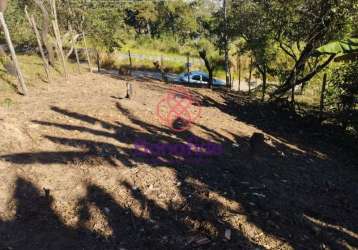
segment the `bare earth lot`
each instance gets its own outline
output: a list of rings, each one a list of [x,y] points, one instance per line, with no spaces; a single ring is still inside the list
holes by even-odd
[[[201,99],[202,114],[191,129],[185,132],[174,132],[159,122],[156,115],[156,105],[170,86],[146,79],[133,81],[134,99],[125,99],[125,82],[109,75],[84,74],[70,77],[69,83],[59,79],[49,86],[45,84],[31,90],[30,96],[24,97],[14,95],[0,96],[0,249],[253,249],[358,249],[358,186],[356,153],[344,147],[329,130],[320,129],[284,113],[276,112],[272,107],[247,101],[244,96],[235,96],[200,88],[191,88]],[[168,154],[156,159],[135,156],[135,143],[138,139],[159,143],[184,143],[194,136],[205,142],[219,143],[225,151],[220,155],[205,157],[204,161],[195,162]],[[250,158],[248,140],[254,132],[264,132],[266,145],[257,159]]]

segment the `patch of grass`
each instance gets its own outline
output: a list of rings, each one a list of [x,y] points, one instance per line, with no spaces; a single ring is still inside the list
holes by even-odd
[[[162,62],[164,67],[165,71],[173,73],[181,73],[187,70],[185,65],[186,57],[178,55],[161,54],[157,51],[156,55],[153,50],[152,52],[141,54],[143,53],[139,51],[134,51],[136,52],[131,51],[132,55],[132,67],[135,69],[145,69],[154,70],[156,69],[153,62],[157,61]],[[115,69],[124,68],[128,68],[130,63],[128,56],[121,54],[122,55],[117,54],[115,61],[113,63],[113,56],[107,56],[107,58],[111,58],[111,63],[108,63],[106,58],[103,62],[101,57],[101,62],[102,68],[109,64],[111,65],[111,68],[117,68]],[[199,60],[197,57],[195,63],[191,68],[191,70],[205,70],[204,65],[197,64]],[[164,58],[161,61],[161,55]],[[122,53],[127,53],[126,51]]]
[[[21,69],[26,79],[30,81],[31,82],[35,81],[36,82],[40,79],[46,79],[46,74],[44,70],[43,63],[41,57],[35,54],[24,54],[18,56],[18,61],[19,59]],[[50,73],[53,78],[60,77],[64,76],[63,75],[63,67],[61,62],[60,61],[56,61],[55,69],[54,67],[50,67]],[[67,70],[69,74],[76,73],[77,73],[77,65],[74,61],[70,60],[69,59],[66,63]]]
[[[9,108],[14,104],[13,100],[9,98],[5,98],[1,104],[3,105],[0,105],[8,108]]]
[[[18,54],[17,56],[20,66],[20,68],[24,76],[27,86],[34,86],[40,83],[47,83],[47,78],[46,74],[44,70],[43,63],[41,57],[35,54]],[[0,64],[0,92],[12,92],[17,90],[17,80],[16,76],[9,75],[6,70],[2,64]],[[56,68],[50,67],[50,73],[52,78],[54,79],[59,77],[63,77],[63,70],[61,62],[56,62]],[[70,74],[77,73],[77,64],[71,60],[66,63],[68,73]]]
[[[158,61],[163,63],[164,71],[172,73],[181,73],[186,72],[186,65],[187,57],[183,55],[177,54],[163,53],[157,50],[133,49],[131,52],[132,69],[145,70],[157,70],[152,62]],[[112,53],[100,52],[100,59],[101,67],[109,69],[121,70],[128,69],[130,64],[128,55],[128,51],[122,50],[116,53]],[[192,64],[191,71],[202,71],[207,72],[204,64],[199,62],[201,59],[197,57],[190,57],[190,61]],[[216,68],[214,72],[214,77],[223,79],[225,76],[225,72],[223,66],[221,66]]]
[[[191,41],[183,42],[179,40],[172,36],[163,36],[159,38],[138,37],[137,39],[128,41],[122,48],[124,51],[131,50],[146,53],[153,51],[155,55],[159,53],[170,55],[182,55],[186,57],[187,54],[190,54],[191,56],[198,57],[198,52],[191,43]]]

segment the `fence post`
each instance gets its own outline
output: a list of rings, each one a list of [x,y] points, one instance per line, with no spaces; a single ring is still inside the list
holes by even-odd
[[[97,64],[98,71],[99,73],[101,69],[100,66],[100,57],[98,49],[96,50]]]
[[[27,89],[24,78],[20,69],[20,68],[16,55],[11,39],[9,31],[4,18],[3,12],[0,12],[0,20],[2,28],[3,28],[6,41],[9,47],[12,59],[13,62],[17,72],[17,75],[20,86],[22,90],[22,94],[25,95],[27,95]]]
[[[325,94],[327,78],[327,73],[325,73],[323,77],[321,92],[320,101],[320,108],[319,119],[321,123],[323,116],[323,114],[324,104]]]
[[[187,75],[188,79],[188,84],[190,84],[190,55],[188,52],[187,57],[187,74],[188,76]]]
[[[133,74],[132,73],[132,61],[131,54],[130,50],[128,50],[129,62],[130,69],[129,70],[129,75]]]

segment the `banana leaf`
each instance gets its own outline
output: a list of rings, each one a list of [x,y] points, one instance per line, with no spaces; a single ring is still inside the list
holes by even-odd
[[[342,40],[338,41],[334,41],[322,46],[315,50],[314,56],[317,56],[325,54],[341,56],[348,55],[346,54],[358,53],[358,38],[349,38]]]

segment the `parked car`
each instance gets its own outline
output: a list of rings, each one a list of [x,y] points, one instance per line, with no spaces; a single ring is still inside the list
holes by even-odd
[[[207,73],[199,71],[194,71],[192,72],[179,74],[179,81],[182,82],[186,83],[203,84],[208,84],[209,80],[209,77]],[[225,81],[213,78],[213,85],[216,86],[224,86],[226,85]]]

